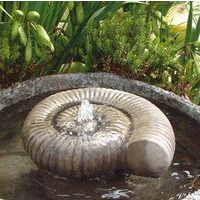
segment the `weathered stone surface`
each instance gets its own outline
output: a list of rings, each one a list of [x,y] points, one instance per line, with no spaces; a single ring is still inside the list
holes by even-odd
[[[189,116],[190,118],[195,120],[200,123],[200,106],[193,104],[187,100],[172,93],[164,90],[155,86],[149,85],[145,83],[138,81],[125,79],[121,77],[115,75],[104,73],[89,73],[87,74],[77,74],[55,75],[49,76],[33,79],[35,80],[29,80],[11,87],[0,92],[0,111],[4,110],[7,107],[19,102],[44,93],[49,92],[53,93],[59,91],[78,88],[91,87],[100,87],[116,89],[121,90],[141,96],[157,103],[161,103],[177,110]]]
[[[57,93],[46,98],[35,106],[28,115],[24,123],[22,130],[22,140],[26,151],[39,168],[45,169],[50,173],[69,178],[84,178],[93,177],[117,171],[133,172],[138,175],[157,177],[161,176],[166,173],[172,161],[175,149],[175,139],[172,127],[166,116],[154,105],[145,99],[133,94],[117,90],[96,87],[94,88],[86,88],[70,90],[63,92]],[[94,118],[87,121],[78,121],[77,118],[81,103],[83,99],[87,99],[93,106],[94,112]]]

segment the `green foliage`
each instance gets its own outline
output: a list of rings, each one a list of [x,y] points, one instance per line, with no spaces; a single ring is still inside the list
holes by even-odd
[[[181,47],[179,51],[178,50],[179,59],[179,63],[183,66],[184,70],[182,72],[181,76],[181,80],[182,84],[187,83],[191,86],[188,91],[187,94],[193,101],[195,103],[200,104],[200,88],[198,87],[200,78],[200,54],[199,56],[200,50],[199,40],[200,32],[200,18],[199,14],[197,15],[196,16],[197,12],[196,7],[195,8],[192,1],[189,2],[184,6],[188,6],[189,11],[188,12],[188,16],[187,23],[185,26],[185,30],[182,31],[185,36],[183,39],[184,43],[178,44],[176,42],[176,38],[173,44],[177,50],[180,45]]]
[[[0,56],[1,70],[0,81],[3,84],[7,85],[7,82],[11,83],[16,81],[16,80],[20,81],[40,73],[38,71],[31,74],[30,73],[32,66],[35,65],[34,68],[38,68],[44,61],[45,58],[47,62],[50,56],[47,55],[51,54],[50,49],[53,50],[54,48],[49,36],[46,31],[42,26],[37,23],[40,18],[40,14],[36,11],[32,11],[26,12],[27,14],[25,16],[24,12],[15,8],[15,3],[9,5],[11,9],[13,5],[13,9],[10,10],[11,16],[1,5],[0,9],[3,13],[2,17],[2,21],[0,25]],[[6,3],[2,4],[7,8]],[[12,80],[9,80],[11,76]],[[13,79],[14,75],[16,77]]]
[[[18,44],[12,44],[14,45],[10,46],[10,53],[11,51],[10,55],[9,62],[11,65],[15,64],[16,61],[18,61],[16,60],[20,58],[21,54],[20,49],[20,45]]]
[[[108,19],[101,22],[100,26],[96,28],[95,24],[87,29],[87,37],[85,38],[85,42],[82,49],[80,53],[82,56],[83,62],[90,66],[101,65],[110,65],[115,64],[127,67],[131,70],[135,78],[137,78],[142,74],[147,76],[154,73],[157,74],[161,73],[160,77],[156,75],[151,77],[145,78],[150,82],[156,82],[162,81],[162,73],[167,70],[169,75],[174,76],[174,71],[176,70],[175,65],[174,56],[175,58],[175,52],[168,41],[160,43],[158,39],[151,39],[152,34],[149,26],[145,28],[145,20],[144,16],[140,15],[135,16],[132,12],[123,12],[121,11],[116,13]]]
[[[35,52],[35,47],[31,46],[34,50],[33,54],[31,56],[31,63],[28,65],[24,62],[25,58],[25,49],[27,45],[26,46],[22,45],[19,38],[17,38],[13,41],[10,36],[11,32],[11,28],[10,23],[1,23],[0,26],[0,73],[0,84],[4,87],[6,87],[16,81],[38,76],[40,75],[43,69],[41,66],[49,60],[53,58],[49,55],[52,55],[48,48],[43,46],[44,47],[40,47],[41,51],[41,56],[38,60],[38,57]],[[32,71],[33,67],[34,66],[35,71]]]
[[[18,9],[22,11],[25,15],[30,11],[36,11],[41,14],[40,15],[40,19],[36,16],[33,17],[33,13],[28,15],[28,19],[37,19],[37,22],[43,26],[48,32],[48,33],[52,33],[55,27],[57,26],[66,10],[68,2],[58,1],[59,2],[49,1],[31,1],[33,2],[27,1],[9,2],[3,1],[5,2],[0,1],[0,6],[2,6],[6,11],[12,15],[14,12],[14,10]],[[10,20],[8,16],[4,13],[2,13],[2,9],[0,9],[0,22],[7,22]]]
[[[70,66],[69,67],[68,73],[83,73],[88,72],[88,66],[83,63],[79,62],[72,62]]]
[[[68,44],[69,40],[66,36],[61,33],[57,32],[53,34],[52,35],[51,39],[54,45],[55,49],[54,56],[59,57],[60,55],[64,50],[66,45]]]
[[[10,39],[10,28],[9,24],[0,24],[0,39],[1,37],[0,44],[0,61],[6,64],[6,65],[13,64],[18,59],[21,54],[20,53],[20,44],[17,42],[13,43]]]
[[[0,24],[0,39],[1,37],[0,44],[0,59],[2,60],[9,59],[10,55],[10,49],[9,40],[7,27],[6,29],[5,26],[2,25],[4,24]]]
[[[15,51],[19,50],[20,55],[20,59],[17,59],[18,55],[13,53],[11,61],[17,60],[15,66],[20,66],[17,72],[18,76],[17,80],[21,81],[28,78],[43,75],[61,72],[63,64],[70,62],[71,63],[76,57],[80,44],[82,43],[81,38],[83,37],[85,28],[89,23],[94,21],[96,23],[106,18],[108,13],[113,12],[123,5],[125,2],[70,2],[51,2],[49,1],[45,2],[41,1],[31,2],[26,1],[22,2],[0,2],[0,22],[12,24],[11,32],[12,42],[16,44],[21,44],[20,48],[13,47],[14,52]],[[5,54],[4,59],[6,55],[10,51],[11,45],[7,45],[8,48],[5,51],[3,55]],[[47,47],[53,49],[54,44],[55,48],[55,52],[53,55]],[[50,37],[52,40],[53,45],[50,42]],[[23,63],[25,59],[26,64]],[[2,41],[6,42],[6,39]]]
[[[75,2],[64,2],[42,1],[30,2],[26,1],[22,2],[4,2],[0,1],[0,84],[5,81],[7,86],[16,81],[21,81],[30,78],[55,73],[80,72],[86,72],[90,69],[98,71],[99,70],[105,71],[110,68],[110,72],[125,73],[130,75],[130,77],[151,83],[172,91],[176,93],[193,99],[195,103],[200,104],[200,90],[199,86],[200,74],[200,43],[198,39],[200,35],[200,18],[195,11],[195,4],[191,2],[187,3],[183,2],[178,2],[178,4],[187,6],[189,12],[188,19],[185,24],[173,25],[167,21],[169,11],[172,7],[171,14],[174,14],[173,7],[177,2],[112,2],[99,1],[95,2],[85,2],[81,1]],[[29,50],[25,50],[27,46],[27,40],[31,44]],[[53,54],[52,50],[54,46],[55,50]],[[118,11],[113,15],[116,10]]]
[[[99,21],[103,20],[107,17],[109,13],[113,13],[113,12],[121,7],[124,3],[125,2],[108,2],[98,1],[86,2],[88,1],[83,2],[79,1],[79,2],[75,1],[73,6],[72,8],[70,4],[70,8],[68,10],[67,16],[65,17],[63,26],[63,31],[65,35],[70,36],[69,41],[60,55],[59,58],[54,59],[52,63],[52,67],[48,70],[48,73],[51,73],[51,70],[56,70],[54,71],[59,72],[62,65],[65,63],[69,62],[75,58],[76,58],[79,47],[82,43],[81,39],[83,38],[85,34],[84,30],[92,22],[98,25]]]
[[[106,20],[102,21],[98,28],[95,23],[87,29],[84,39],[84,43],[82,47],[79,51],[80,60],[95,69],[116,73],[121,68],[121,74],[122,76],[125,68],[125,71],[132,71],[132,76],[130,77],[151,83],[172,91],[191,100],[195,103],[200,104],[200,88],[191,89],[200,79],[200,43],[198,40],[200,32],[200,17],[196,17],[196,27],[192,27],[194,17],[192,2],[189,2],[189,12],[187,26],[185,23],[185,33],[183,32],[184,25],[171,27],[167,22],[165,17],[164,17],[172,4],[167,2],[167,8],[165,8],[165,3],[159,2],[150,2],[148,5],[147,14],[141,6],[137,7],[136,5],[125,7],[127,12],[120,11]],[[182,30],[179,38],[179,32],[174,35],[174,30]],[[183,37],[183,42],[182,44],[177,40]],[[138,12],[137,8],[140,8]]]

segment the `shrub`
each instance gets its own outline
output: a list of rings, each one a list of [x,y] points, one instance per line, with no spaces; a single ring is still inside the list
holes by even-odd
[[[149,27],[145,26],[145,19],[143,15],[137,14],[137,16],[130,12],[119,11],[109,18],[101,22],[97,28],[94,24],[88,28],[83,47],[80,51],[80,55],[82,56],[82,61],[93,68],[97,67],[99,70],[99,66],[121,66],[121,68],[127,68],[132,74],[133,78],[145,80],[151,83],[160,83],[165,81],[165,84],[171,84],[171,81],[176,82],[177,80],[177,71],[174,58],[175,56],[175,52],[169,41],[161,43],[157,39],[153,39],[151,31]],[[164,80],[163,73],[166,76]]]

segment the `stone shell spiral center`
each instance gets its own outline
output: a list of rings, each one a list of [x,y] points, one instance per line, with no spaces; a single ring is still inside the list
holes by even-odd
[[[73,136],[80,136],[84,137],[91,136],[95,137],[100,134],[104,133],[104,135],[107,133],[113,133],[116,135],[127,135],[130,131],[131,122],[128,116],[123,112],[117,109],[118,108],[111,107],[108,105],[95,104],[91,103],[93,106],[93,111],[94,119],[87,121],[83,122],[79,122],[77,118],[78,118],[78,113],[80,108],[80,104],[78,105],[74,105],[65,109],[61,111],[52,119],[54,124],[55,129],[59,130],[60,133],[64,135],[67,134]]]

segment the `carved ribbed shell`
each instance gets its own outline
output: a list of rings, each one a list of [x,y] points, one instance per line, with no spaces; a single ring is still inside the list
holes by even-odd
[[[71,178],[80,178],[97,176],[111,171],[120,170],[130,171],[141,175],[158,176],[162,175],[168,168],[173,158],[175,147],[175,140],[173,130],[166,116],[155,106],[150,102],[136,95],[121,91],[102,88],[86,88],[71,90],[55,94],[45,99],[35,106],[26,119],[23,128],[22,139],[25,149],[38,167],[46,170],[51,173],[61,176]],[[76,118],[80,104],[83,99],[87,99],[93,104],[95,113],[103,119],[103,123],[98,125],[95,131],[91,134],[78,135],[66,133],[64,124]]]

